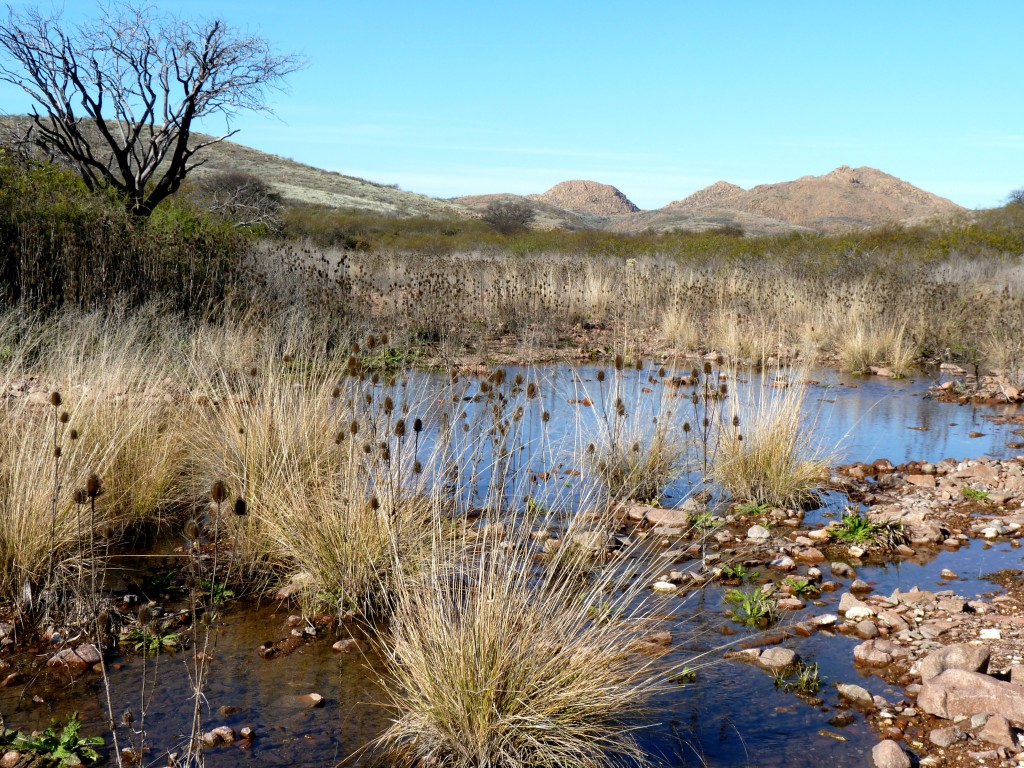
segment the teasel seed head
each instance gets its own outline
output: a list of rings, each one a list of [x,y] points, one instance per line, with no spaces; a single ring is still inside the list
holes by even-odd
[[[186,522],[184,529],[184,534],[187,539],[193,542],[198,541],[201,535],[201,528],[197,520],[191,519]]]
[[[212,484],[210,494],[211,500],[218,504],[219,504],[225,500],[227,496],[227,488],[224,482],[219,479]]]
[[[283,357],[283,362],[287,364],[288,364],[292,363],[294,359],[293,355],[289,354],[286,353]]]
[[[696,380],[699,376],[699,372],[697,368],[693,368],[690,373],[690,377],[691,379]]]
[[[709,361],[705,361],[703,365],[703,370],[704,374],[710,374],[712,371],[712,366]]]
[[[389,396],[385,396],[383,403],[383,410],[385,414],[391,414],[394,409],[394,403],[393,399]]]
[[[638,371],[642,371],[644,365],[642,357],[638,357],[635,362],[635,369]]]
[[[99,477],[96,473],[91,473],[88,477],[86,483],[86,492],[90,499],[94,499],[102,493],[102,483]]]
[[[360,345],[356,342],[354,342],[351,347],[351,351],[353,355],[358,355],[360,352]]]
[[[349,426],[349,431],[352,436],[356,435],[359,431],[359,424],[358,420],[353,420]]]
[[[59,422],[63,424],[67,424],[70,419],[70,414],[66,411],[61,411],[59,418]]]
[[[85,488],[78,488],[74,493],[74,502],[80,505],[84,505],[88,503],[89,499],[88,493]]]
[[[534,399],[537,395],[538,391],[537,386],[534,382],[530,382],[527,386],[526,392],[528,399]]]
[[[53,452],[53,456],[56,458],[60,458],[62,455],[62,446],[58,445],[54,447]]]
[[[396,437],[403,438],[406,433],[406,423],[404,419],[400,418],[395,422],[394,429],[394,433]]]
[[[689,422],[684,422],[683,427],[682,426],[684,433],[689,433],[691,430],[691,426]]]
[[[734,415],[732,419],[732,423],[733,427],[738,427],[740,424],[740,418],[738,414]]]
[[[372,451],[372,446],[367,442],[363,444],[362,449],[364,454],[369,455]]]
[[[54,408],[59,407],[63,403],[63,399],[61,394],[57,391],[52,391],[49,397],[49,402]]]
[[[516,386],[522,386],[524,379],[522,373],[517,373],[514,378],[514,382]]]
[[[100,528],[100,535],[103,540],[109,542],[114,538],[114,528],[108,523],[104,523]]]
[[[622,371],[624,364],[624,362],[622,354],[616,354],[614,361],[614,366],[617,371]]]
[[[391,457],[391,453],[390,448],[386,442],[381,442],[379,446],[379,452],[382,460],[386,462],[390,462]]]
[[[420,461],[416,460],[413,465],[413,472],[418,475],[422,473],[422,465]]]
[[[258,370],[255,366],[251,366],[253,367],[250,367],[248,372],[250,376],[254,377],[258,375]]]
[[[413,426],[413,431],[416,433],[421,433],[423,429],[423,424],[422,419],[418,417],[414,419]]]
[[[151,607],[147,604],[139,606],[137,617],[140,625],[145,626],[151,622],[153,618],[153,613]]]
[[[341,396],[341,391],[340,387],[335,387],[333,388],[332,393],[332,399],[337,399]]]
[[[366,346],[369,351],[375,348],[377,342],[375,336],[371,334],[367,337],[366,342]]]
[[[71,428],[69,431],[68,436],[70,440],[74,441],[78,440],[79,436],[79,431],[75,428]]]
[[[234,501],[233,511],[235,515],[241,517],[246,516],[248,512],[247,503],[245,499],[240,497]]]
[[[546,410],[545,409],[542,413],[542,421],[547,424],[550,420],[550,412]]]
[[[660,367],[658,373],[659,378],[664,378],[666,375],[666,370],[664,367]]]
[[[596,378],[599,383],[604,382],[606,377],[606,374],[603,368],[597,371]]]
[[[370,509],[374,511],[379,510],[380,506],[380,502],[376,496],[372,496],[369,502]]]
[[[719,386],[719,393],[722,395],[726,395],[728,391],[728,385],[725,383],[721,383]]]
[[[347,436],[345,430],[338,430],[335,436],[334,441],[337,446],[343,443]]]

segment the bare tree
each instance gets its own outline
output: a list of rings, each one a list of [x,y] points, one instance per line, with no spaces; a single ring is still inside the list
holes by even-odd
[[[1008,196],[1007,202],[1013,204],[1024,206],[1024,187],[1012,191]]]
[[[237,129],[198,141],[191,134],[194,120],[218,114],[228,120],[239,111],[268,111],[267,90],[280,88],[284,77],[302,66],[297,56],[276,54],[265,39],[240,33],[220,20],[194,21],[158,14],[152,6],[128,3],[107,8],[103,18],[77,26],[64,25],[59,15],[48,16],[35,9],[16,11],[9,5],[6,23],[0,30],[0,50],[8,61],[0,61],[0,80],[19,86],[35,101],[28,139],[42,150],[73,165],[91,190],[107,184],[124,196],[129,211],[147,217],[160,202],[176,191],[187,174],[204,161],[194,157],[207,147],[236,134]]]
[[[536,216],[535,212],[529,204],[516,200],[496,200],[488,203],[481,216],[482,220],[501,233],[507,234],[527,228]]]

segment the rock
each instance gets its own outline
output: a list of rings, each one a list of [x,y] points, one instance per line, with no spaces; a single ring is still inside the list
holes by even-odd
[[[909,475],[905,478],[906,482],[917,487],[926,488],[936,488],[936,479],[934,475],[922,474],[920,475]]]
[[[782,670],[794,666],[799,660],[799,656],[791,649],[776,646],[765,650],[758,656],[757,663],[764,668],[770,670]]]
[[[812,563],[819,563],[824,562],[825,558],[824,554],[818,549],[812,546],[805,546],[795,552],[795,558],[801,562]]]
[[[336,641],[332,646],[333,650],[340,653],[351,653],[360,649],[359,641],[353,638],[347,638]]]
[[[232,727],[224,725],[214,728],[211,733],[215,734],[222,743],[231,744],[236,740],[236,735]]]
[[[788,572],[796,569],[796,564],[792,557],[782,556],[772,560],[769,564],[769,567],[776,571]]]
[[[647,522],[654,526],[685,529],[690,527],[691,518],[689,513],[681,509],[649,508],[646,513],[646,518]]]
[[[653,583],[652,587],[653,591],[666,593],[678,591],[676,585],[671,582],[662,580],[658,580]]]
[[[944,748],[948,747],[957,742],[964,740],[968,734],[960,728],[953,726],[938,728],[934,729],[929,732],[929,741],[935,745]]]
[[[13,750],[7,750],[0,759],[0,768],[15,768],[22,759],[22,755],[20,752]]]
[[[973,466],[959,471],[951,475],[956,479],[965,479],[979,481],[993,486],[998,482],[999,476],[998,470],[986,464],[977,464]]]
[[[896,741],[890,740],[885,740],[878,743],[872,750],[872,760],[875,768],[911,768],[911,760]]]
[[[850,584],[850,591],[856,593],[869,593],[874,589],[866,582],[861,579],[857,578]]]
[[[805,607],[805,603],[801,599],[794,597],[785,597],[777,601],[777,606],[780,610],[791,611],[799,610]]]
[[[851,579],[856,578],[857,575],[855,570],[848,564],[841,562],[833,562],[830,567],[833,577],[838,578],[847,578]]]
[[[1002,638],[1001,630],[997,628],[982,628],[979,633],[979,639],[984,640],[1001,640]]]
[[[90,667],[100,662],[102,658],[98,646],[91,644],[85,644],[72,648],[64,648],[48,660],[46,664],[47,667]]]
[[[884,639],[872,639],[864,642],[854,647],[853,652],[855,662],[868,666],[886,666],[898,659],[906,658],[909,654],[908,650],[895,642]]]
[[[884,625],[894,632],[899,632],[909,629],[909,624],[900,614],[893,610],[885,610],[878,613],[878,618]]]
[[[1024,686],[998,680],[982,673],[956,669],[948,669],[923,684],[917,700],[918,706],[926,712],[949,720],[958,716],[971,716],[978,713],[1001,716],[1016,722],[1024,722]]]
[[[850,607],[845,614],[847,620],[855,623],[860,622],[874,616],[876,612],[871,607],[862,604]]]
[[[945,647],[930,654],[922,660],[920,667],[920,674],[922,682],[926,682],[947,670],[954,669],[983,673],[987,672],[990,655],[990,650],[986,646],[962,643]]]
[[[873,697],[867,690],[860,686],[852,684],[837,684],[837,689],[840,697],[848,701],[855,706],[864,709],[873,709]]]
[[[838,622],[838,617],[833,614],[825,614],[814,617],[808,621],[809,623],[819,628],[832,627]]]
[[[979,738],[992,744],[1009,748],[1016,748],[1017,744],[1014,734],[1009,721],[1005,717],[998,715],[993,715],[988,720],[985,725],[977,734]]]
[[[277,592],[275,596],[277,600],[286,600],[292,598],[300,592],[313,581],[312,575],[304,572],[299,572],[292,576],[288,583],[281,587]]]
[[[753,542],[759,543],[768,541],[771,537],[771,533],[766,527],[759,525],[754,525],[749,528],[747,532],[747,539]]]
[[[320,707],[324,706],[325,700],[323,696],[317,693],[311,693],[303,695],[297,697],[297,701],[301,704],[307,707],[312,708]]]
[[[948,568],[944,568],[940,573],[940,577],[944,580],[949,581],[955,580],[959,578],[958,574]]]
[[[854,628],[855,633],[860,637],[866,639],[872,639],[879,636],[879,631],[876,625],[868,619],[864,619],[856,624]]]
[[[865,603],[849,592],[842,594],[838,607],[839,613],[847,614],[851,609],[858,608],[866,609],[870,611],[869,615],[873,615],[874,611]]]
[[[862,558],[866,554],[867,550],[862,547],[856,545],[852,545],[848,547],[847,551],[850,556],[851,557],[858,560]]]

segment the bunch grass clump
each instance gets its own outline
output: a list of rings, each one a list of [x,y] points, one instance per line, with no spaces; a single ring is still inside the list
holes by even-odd
[[[412,764],[427,761],[455,767],[594,766],[625,762],[643,764],[646,759],[633,733],[652,697],[664,688],[666,677],[656,661],[629,648],[650,625],[634,588],[609,591],[610,577],[537,570],[526,529],[508,535],[503,541],[486,540],[469,551],[456,547],[449,558],[437,558],[421,579],[402,581],[392,627],[383,648],[389,661],[388,681],[396,718],[378,743],[388,755]]]
[[[722,429],[711,469],[712,478],[734,498],[760,505],[764,504],[777,507],[801,507],[815,501],[818,488],[827,480],[834,455],[814,435],[814,424],[805,422],[802,412],[807,392],[806,377],[798,373],[780,389],[774,389],[766,379],[745,397],[738,395],[729,400],[733,411],[733,429]]]

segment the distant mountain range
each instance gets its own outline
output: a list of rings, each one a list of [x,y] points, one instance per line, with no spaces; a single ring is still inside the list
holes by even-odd
[[[866,228],[892,222],[906,223],[953,215],[964,210],[961,206],[873,168],[841,166],[830,173],[820,176],[805,176],[793,181],[761,185],[748,190],[722,180],[657,210],[641,211],[617,188],[590,181],[564,181],[539,196],[489,195],[455,198],[454,201],[479,210],[495,199],[520,200],[535,207],[541,225],[571,227],[588,226],[628,232],[648,229],[659,231],[674,229],[699,230],[737,226],[752,234],[766,234],[797,230],[832,232]]]
[[[793,231],[839,232],[896,222],[909,223],[954,215],[964,210],[961,206],[873,168],[841,166],[823,176],[805,176],[795,180],[756,186],[748,190],[722,180],[656,210],[641,210],[614,186],[587,180],[563,181],[543,193],[524,196],[504,193],[468,196],[444,200],[306,165],[226,140],[205,150],[206,163],[194,172],[197,177],[228,171],[245,171],[268,181],[287,202],[356,209],[397,216],[476,216],[493,201],[519,201],[535,209],[535,226],[547,228],[596,228],[623,232],[741,228],[747,234],[772,234]],[[0,117],[0,128],[21,130],[26,124],[26,117]],[[196,133],[198,140],[209,138]]]

